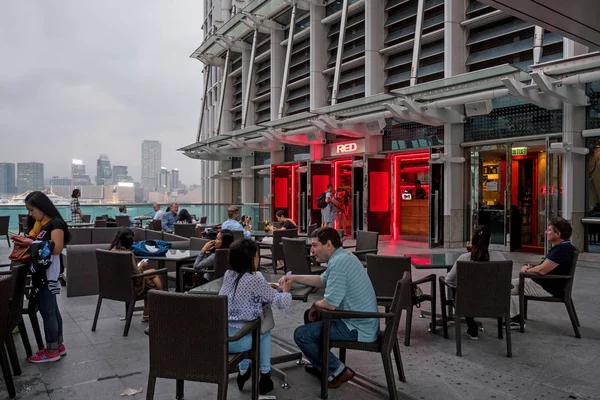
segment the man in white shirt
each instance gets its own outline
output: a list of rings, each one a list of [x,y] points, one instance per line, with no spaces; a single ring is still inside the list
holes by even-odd
[[[154,214],[153,220],[162,220],[164,212],[163,214],[163,212],[160,208],[159,204],[155,204],[153,205],[153,209],[155,212],[155,216]]]

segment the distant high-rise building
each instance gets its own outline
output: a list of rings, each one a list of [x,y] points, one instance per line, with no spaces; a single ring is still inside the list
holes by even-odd
[[[50,185],[53,186],[71,186],[72,180],[69,178],[65,177],[53,176],[50,181]]]
[[[159,175],[158,188],[162,191],[166,190],[167,191],[171,191],[170,173],[166,167],[162,167],[161,166]]]
[[[17,190],[16,185],[16,169],[14,163],[0,163],[0,194],[15,194]]]
[[[142,170],[141,175],[143,188],[149,190],[157,187],[160,180],[158,180],[161,167],[162,149],[161,143],[158,141],[144,140],[142,143]]]
[[[87,175],[85,170],[85,166],[81,160],[73,159],[72,162],[72,184],[75,186],[87,186],[91,185],[91,181],[89,175]]]
[[[118,165],[114,165],[113,168],[112,177],[113,175],[113,181],[115,185],[119,183],[120,182],[133,182],[133,179],[129,176],[128,175],[128,167],[126,166]]]
[[[176,168],[175,168],[171,170],[171,189],[174,190],[178,189],[180,187],[179,174],[179,170]]]
[[[97,166],[96,185],[108,185],[113,183],[113,177],[111,165],[108,155],[101,154],[97,161]]]
[[[30,162],[26,163],[17,163],[17,184],[18,192],[21,193],[31,190],[40,190],[44,189],[44,164],[37,162]]]

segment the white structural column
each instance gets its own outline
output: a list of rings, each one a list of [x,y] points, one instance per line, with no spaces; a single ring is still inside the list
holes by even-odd
[[[287,88],[289,73],[289,69],[291,57],[293,46],[293,39],[295,32],[295,28],[297,8],[295,1],[293,1],[288,38],[287,47],[284,66],[283,69],[282,86],[278,111],[278,118],[282,118],[284,114],[285,107],[285,103],[287,92]]]
[[[464,238],[463,234],[465,221],[464,215],[465,211],[464,202],[464,164],[445,162],[444,167],[444,208],[444,247],[448,248],[457,247],[462,247]],[[459,24],[464,20],[466,7],[465,0],[445,0],[444,46],[445,54],[444,60],[445,74],[446,78],[466,72],[465,62],[466,58],[466,32]],[[464,124],[445,124],[444,129],[444,153],[451,157],[463,157],[463,152],[460,143],[464,141]]]
[[[336,57],[336,61],[332,91],[331,104],[333,105],[337,104],[337,100],[339,88],[339,84],[341,72],[341,68],[344,46],[346,30],[347,19],[348,11],[348,0],[343,0],[342,12],[341,15],[339,32],[337,52]]]
[[[210,64],[204,68],[204,77],[203,96],[201,102],[198,130],[197,134],[196,141],[200,141],[201,135],[203,131],[203,125],[206,108],[208,91],[210,83],[210,73],[211,69]]]
[[[220,191],[219,203],[232,203],[232,179],[218,179],[220,187]],[[220,161],[220,166],[219,171],[220,169],[222,175],[226,175],[228,170],[232,168],[232,161],[230,160]]]
[[[256,51],[258,36],[258,28],[255,28],[253,35],[253,39],[251,51],[244,50],[242,54],[242,94],[243,98],[242,109],[242,117],[241,128],[243,128],[254,123],[254,118],[248,121],[248,114],[254,114],[254,109],[253,104],[250,100],[254,93],[255,86],[253,77],[254,75],[254,66]],[[246,84],[244,88],[244,81]]]
[[[383,22],[384,10],[385,2],[378,0],[365,0],[365,7],[365,95],[366,97],[385,92],[384,87],[385,78],[384,67],[384,56],[378,52],[384,47],[385,30]]]
[[[584,232],[581,220],[585,214],[585,185],[582,178],[586,172],[585,156],[570,152],[563,155],[562,204],[562,216],[571,223],[573,229],[572,242],[578,249],[583,249],[584,239]],[[582,131],[585,127],[586,119],[586,106],[575,106],[565,103],[563,107],[563,142],[576,147],[585,147],[585,140],[582,135]],[[569,39],[564,39],[563,43],[564,49],[564,57],[572,57],[586,53],[586,47]],[[584,85],[581,85],[580,89],[584,89]]]
[[[217,135],[222,131],[222,122],[224,107],[226,89],[228,80],[230,59],[230,55],[231,51],[227,50],[226,54],[225,63],[223,67],[223,71],[221,77],[221,83],[219,99],[219,103],[216,116],[217,120],[215,128],[215,131]],[[227,131],[227,129],[224,130]]]
[[[274,120],[278,118],[278,110],[282,89],[281,85],[283,78],[284,61],[285,55],[284,49],[281,45],[281,43],[284,39],[284,31],[272,30],[271,33],[271,65],[270,69],[271,77],[270,81],[271,83],[271,105],[270,109],[271,113],[271,120]]]
[[[327,67],[327,40],[323,40],[327,35],[327,26],[320,21],[326,16],[325,7],[311,5],[310,8],[310,98],[310,109],[316,109],[327,105],[328,90],[327,85],[327,76],[322,73]]]
[[[242,162],[241,166],[243,175],[241,179],[241,199],[242,203],[252,203],[260,200],[254,198],[254,183],[255,183],[253,171],[249,168],[254,165],[254,156],[242,156]]]
[[[419,65],[421,50],[421,45],[422,29],[424,17],[424,6],[425,0],[418,0],[415,33],[413,47],[413,54],[411,66],[410,77],[410,85],[413,86],[417,84],[417,79],[418,75]]]

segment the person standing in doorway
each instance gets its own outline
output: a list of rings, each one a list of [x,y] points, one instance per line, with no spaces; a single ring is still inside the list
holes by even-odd
[[[335,199],[333,186],[329,183],[327,187],[325,202],[326,200],[327,206],[322,209],[322,227],[334,227],[334,223],[336,215],[337,208],[340,204]]]

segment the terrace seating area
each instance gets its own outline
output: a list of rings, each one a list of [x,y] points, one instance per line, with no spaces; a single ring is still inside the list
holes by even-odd
[[[444,339],[442,326],[438,324],[436,334],[429,333],[431,317],[419,318],[421,309],[414,307],[409,347],[405,345],[406,312],[402,312],[397,337],[406,383],[399,379],[395,361],[392,367],[397,398],[421,399],[506,398],[597,398],[600,386],[596,378],[599,372],[596,356],[600,350],[600,323],[597,317],[597,288],[600,283],[597,266],[579,261],[572,291],[573,303],[577,305],[580,339],[576,338],[564,304],[548,302],[529,302],[526,332],[512,331],[512,358],[507,357],[506,339],[498,340],[497,318],[481,318],[484,328],[477,341],[470,341],[462,327],[462,358],[456,355],[455,328],[449,329],[449,339]],[[123,303],[105,299],[99,312],[96,332],[91,331],[98,295],[67,297],[67,290],[63,290],[59,298],[68,353],[64,360],[50,365],[36,365],[25,362],[25,349],[20,335],[12,335],[22,375],[13,377],[17,395],[19,399],[116,399],[127,388],[144,391],[130,398],[145,398],[150,368],[148,337],[143,333],[148,324],[141,323],[141,312],[134,313],[128,336],[123,336],[125,309]],[[364,399],[389,398],[389,386],[380,354],[353,350],[346,350],[346,362],[358,373],[350,383],[328,391],[329,399],[353,397]],[[293,338],[293,330],[302,324],[304,312],[313,301],[322,298],[322,289],[308,295],[308,302],[294,301],[289,314],[274,311],[275,328],[271,331],[273,357],[297,351]],[[270,393],[280,399],[319,398],[321,391],[320,379],[306,373],[295,361],[277,365],[286,373],[290,389],[279,388],[282,381],[274,376],[275,390]],[[406,254],[428,254],[437,251],[419,247],[412,247],[396,242],[378,242],[379,256]],[[213,384],[185,381],[185,398],[217,398],[218,388]],[[175,380],[163,379],[159,377],[154,388],[154,399],[174,398],[178,386]],[[506,258],[513,261],[512,278],[518,278],[520,264],[537,261],[539,256],[507,252]],[[230,374],[227,399],[246,399],[251,397],[250,381],[241,393],[235,385],[235,374]],[[422,270],[412,267],[412,282],[430,276],[432,270]],[[6,262],[11,249],[0,244],[0,264]],[[29,319],[23,319],[31,341],[35,344]],[[7,397],[5,382],[0,379],[0,399]],[[421,286],[426,295],[431,289],[428,283]],[[381,302],[380,313],[386,313],[386,304]],[[446,271],[433,270],[439,277]],[[429,309],[429,303],[423,303],[423,311]],[[438,300],[437,312],[442,313]],[[92,243],[72,246],[88,246]]]

